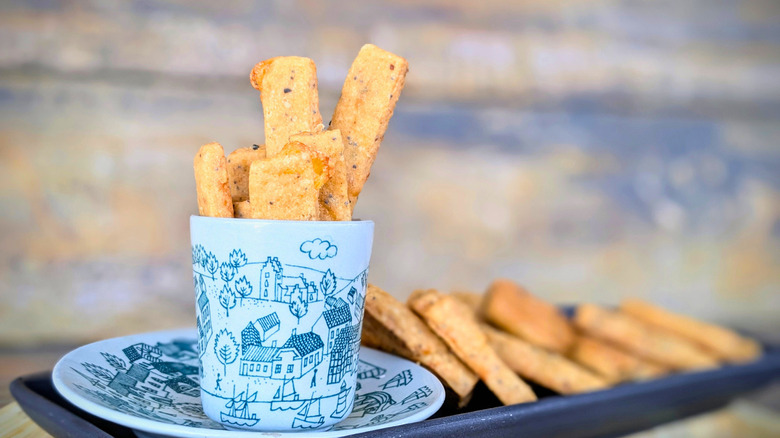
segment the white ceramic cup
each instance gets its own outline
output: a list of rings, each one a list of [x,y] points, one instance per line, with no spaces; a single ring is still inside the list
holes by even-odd
[[[190,222],[200,362],[200,381],[202,405],[206,415],[228,428],[270,431],[325,429],[343,419],[351,412],[354,397],[367,274],[372,246],[374,224],[370,221],[335,222],[254,220],[192,216]]]

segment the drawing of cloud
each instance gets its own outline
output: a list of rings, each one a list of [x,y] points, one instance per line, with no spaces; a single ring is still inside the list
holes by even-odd
[[[307,254],[312,260],[317,259],[325,260],[326,258],[335,257],[337,254],[337,246],[332,244],[328,241],[317,238],[312,240],[303,242],[300,247],[300,251]]]

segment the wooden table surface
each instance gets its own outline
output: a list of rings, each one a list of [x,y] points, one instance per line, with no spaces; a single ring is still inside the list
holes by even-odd
[[[31,438],[46,437],[51,436],[31,421],[21,409],[17,403],[13,402],[0,409],[0,437],[27,437]]]

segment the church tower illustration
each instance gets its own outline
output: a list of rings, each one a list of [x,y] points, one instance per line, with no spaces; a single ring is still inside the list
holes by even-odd
[[[282,301],[283,290],[282,289],[282,279],[283,273],[281,264],[278,258],[269,256],[266,261],[262,263],[260,280],[261,286],[259,292],[259,299],[263,300]]]

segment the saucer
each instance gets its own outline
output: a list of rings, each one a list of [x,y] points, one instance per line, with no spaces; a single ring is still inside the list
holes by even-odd
[[[104,340],[78,348],[64,356],[54,367],[52,378],[56,390],[68,401],[85,411],[103,419],[134,429],[139,436],[186,437],[230,437],[245,436],[247,431],[230,431],[207,417],[201,408],[196,330],[192,328],[172,331],[154,332]],[[306,432],[252,432],[257,436],[289,437],[293,436],[322,437],[343,436],[425,420],[441,407],[445,397],[444,388],[436,377],[425,369],[405,359],[361,346],[357,379],[358,383],[353,411],[331,429]]]

